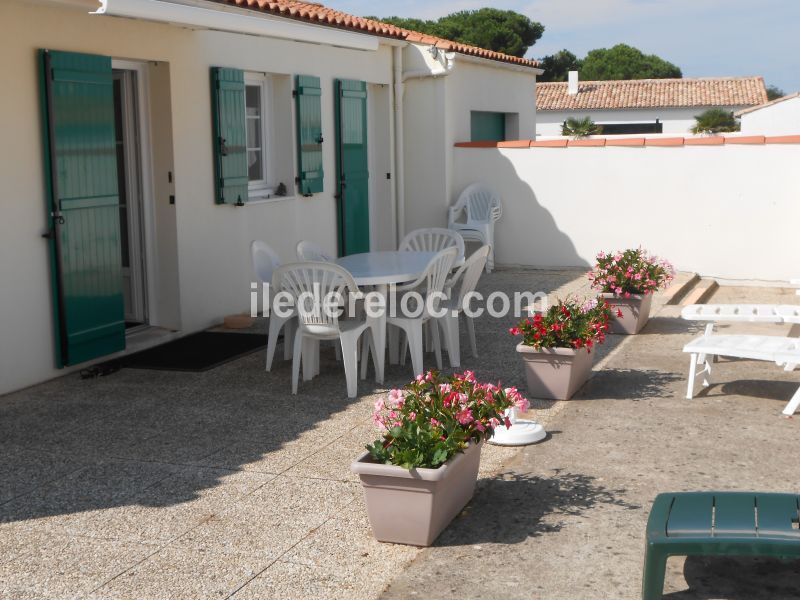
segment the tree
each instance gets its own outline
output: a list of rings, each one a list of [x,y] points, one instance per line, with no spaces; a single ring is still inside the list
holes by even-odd
[[[678,78],[683,77],[680,68],[655,55],[646,55],[636,48],[623,44],[618,44],[609,49],[602,48],[590,51],[582,62],[581,79],[586,80],[621,80],[655,78]]]
[[[768,100],[774,100],[783,97],[786,93],[781,89],[775,85],[767,86],[766,91]]]
[[[546,56],[540,59],[541,67],[545,71],[543,75],[539,76],[538,81],[551,82],[567,81],[569,70],[581,70],[581,61],[576,55],[565,49],[551,55]]]
[[[710,108],[699,115],[695,116],[696,124],[690,131],[695,134],[728,132],[739,131],[740,125],[735,119],[733,113],[719,108]]]
[[[544,26],[517,12],[492,8],[483,8],[473,11],[461,11],[453,13],[436,20],[423,20],[410,18],[392,17],[379,19],[370,17],[396,26],[495,51],[519,57],[523,57],[527,51],[543,34]]]
[[[569,136],[575,138],[583,138],[592,135],[598,134],[602,132],[602,127],[595,124],[589,115],[581,119],[574,117],[568,118],[562,126],[562,136]]]

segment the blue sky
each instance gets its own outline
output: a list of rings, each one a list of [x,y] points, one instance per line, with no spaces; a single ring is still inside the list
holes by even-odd
[[[686,77],[763,75],[768,85],[776,85],[788,93],[800,91],[800,0],[503,0],[491,2],[476,0],[439,0],[434,2],[418,0],[326,0],[325,5],[358,15],[375,14],[380,17],[392,15],[423,18],[434,18],[459,10],[490,6],[518,11],[545,25],[545,35],[529,50],[529,56],[538,57],[566,48],[582,57],[589,50],[622,42],[635,46],[647,53],[654,53],[678,65]]]

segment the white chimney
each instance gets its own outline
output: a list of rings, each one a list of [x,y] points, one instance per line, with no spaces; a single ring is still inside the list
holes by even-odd
[[[577,95],[578,93],[579,83],[578,70],[572,70],[568,72],[568,95]]]

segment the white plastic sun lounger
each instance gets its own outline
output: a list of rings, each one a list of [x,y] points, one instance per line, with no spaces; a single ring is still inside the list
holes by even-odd
[[[681,313],[682,319],[714,322],[720,321],[739,322],[784,323],[800,323],[800,305],[747,304],[693,304],[685,307]]]
[[[685,346],[683,351],[691,354],[687,394],[687,399],[693,399],[695,382],[697,377],[703,376],[703,387],[710,386],[711,363],[709,357],[722,356],[774,362],[779,366],[783,366],[785,371],[793,371],[800,362],[800,338],[757,335],[704,335],[692,341]],[[792,416],[800,404],[800,389],[797,390],[782,412],[787,416]],[[702,365],[703,369],[698,374],[697,365]]]

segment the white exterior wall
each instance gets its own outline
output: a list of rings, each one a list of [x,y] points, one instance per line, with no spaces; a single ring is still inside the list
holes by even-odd
[[[796,97],[772,104],[763,108],[746,113],[741,116],[741,130],[742,134],[763,135],[792,135],[800,133],[800,97]]]
[[[539,110],[537,117],[537,136],[561,136],[561,126],[566,119],[573,117],[582,118],[589,115],[596,124],[611,123],[622,123],[653,122],[657,119],[663,123],[663,134],[690,134],[690,128],[696,124],[695,116],[700,114],[709,107],[689,108],[630,109],[612,110],[585,110],[561,111]],[[720,107],[734,112],[747,107],[741,106]]]
[[[405,231],[426,227],[447,226],[447,210],[460,190],[453,185],[453,143],[471,139],[471,111],[487,111],[519,114],[518,125],[510,133],[510,139],[534,137],[536,127],[535,92],[535,75],[533,69],[515,70],[502,66],[496,67],[470,61],[456,53],[454,70],[446,77],[413,79],[406,82],[404,104],[406,177],[405,182]],[[410,45],[404,54],[405,71],[418,69],[425,65],[430,69],[434,64],[426,48]]]
[[[40,48],[98,54],[150,62],[154,141],[155,198],[154,217],[157,233],[156,263],[147,266],[156,273],[159,305],[154,307],[155,324],[190,332],[218,323],[224,315],[248,309],[250,288],[249,241],[258,238],[272,245],[285,261],[294,259],[294,246],[299,239],[312,239],[333,253],[336,249],[333,77],[351,78],[390,87],[392,75],[391,48],[383,45],[374,53],[320,45],[208,31],[194,31],[164,24],[88,15],[85,10],[12,0],[0,1],[0,65],[8,80],[0,98],[2,141],[0,145],[0,282],[0,394],[64,373],[54,368],[52,297],[47,242],[40,237],[46,228],[37,53]],[[289,95],[294,73],[321,76],[325,182],[323,194],[250,204],[241,208],[214,205],[209,67],[221,66],[286,75],[280,81]],[[294,118],[291,107],[276,126],[289,132],[291,140],[275,151],[295,161]],[[389,107],[383,106],[372,112],[385,129],[374,136],[375,144],[388,145]],[[372,168],[382,175],[393,170],[386,151],[374,155]],[[374,198],[382,207],[379,219],[386,220],[389,198]],[[174,170],[175,182],[171,189],[166,183],[167,170]],[[168,194],[175,192],[175,206],[168,205]],[[281,101],[293,108],[290,95]],[[284,181],[292,194],[294,181]],[[391,94],[383,93],[383,102],[388,103]],[[382,194],[390,190],[383,182]]]
[[[544,267],[590,266],[597,252],[641,246],[672,261],[678,269],[721,278],[782,281],[798,276],[797,257],[800,253],[800,240],[795,231],[800,215],[800,197],[794,169],[800,159],[800,144],[658,147],[596,147],[501,149],[455,148],[455,178],[457,190],[479,180],[496,189],[503,199],[504,210],[495,232],[497,260],[499,264]]]

